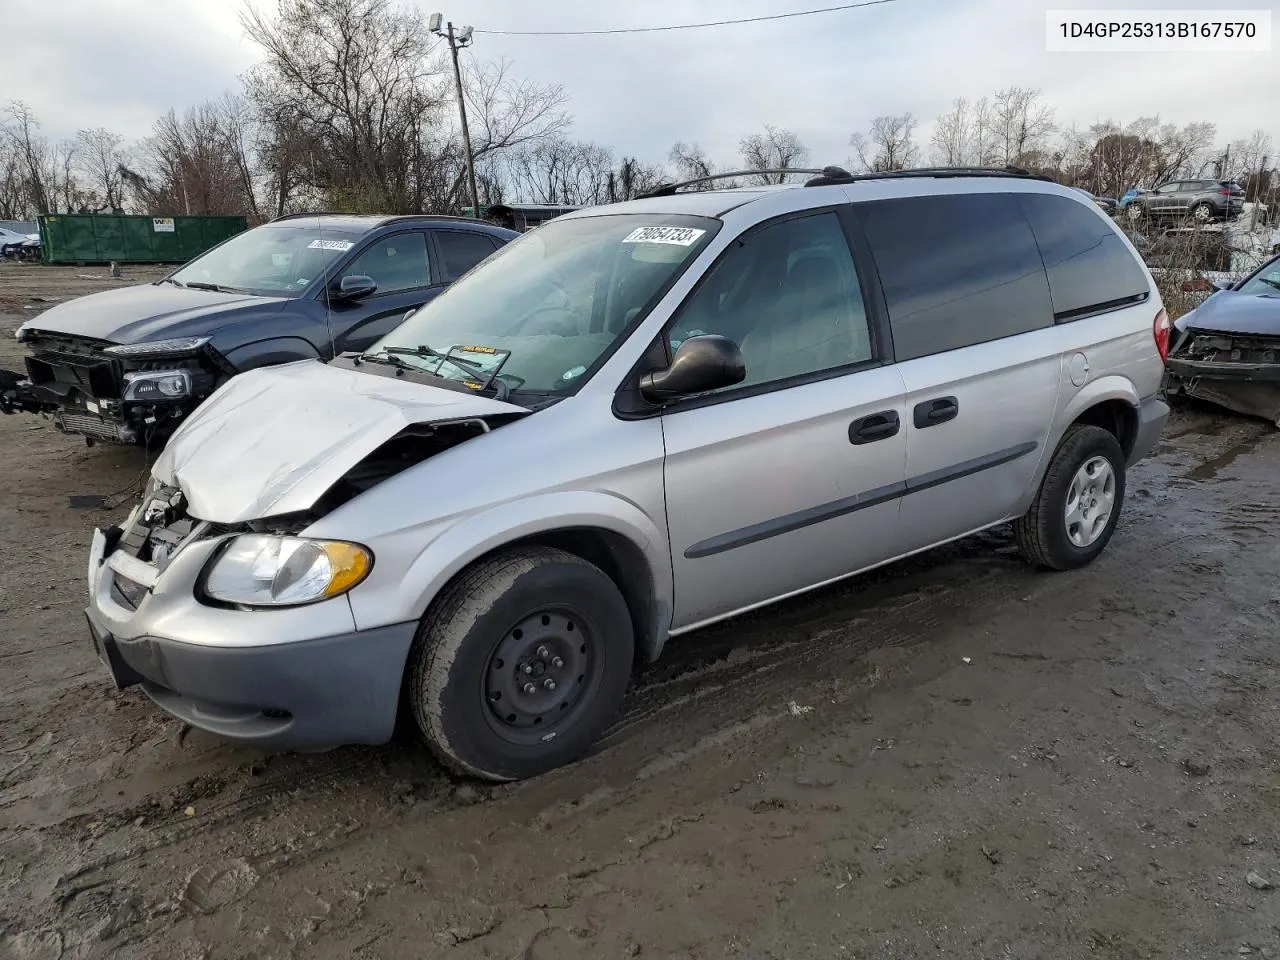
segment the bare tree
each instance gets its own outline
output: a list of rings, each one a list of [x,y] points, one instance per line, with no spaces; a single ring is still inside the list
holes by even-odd
[[[973,150],[974,124],[969,101],[962,97],[954,100],[950,110],[937,118],[931,140],[931,146],[934,162],[943,166],[964,166],[970,164]]]
[[[635,158],[623,157],[616,171],[610,171],[606,189],[606,198],[609,203],[633,199],[639,195],[658,186],[664,179],[664,172],[661,167],[642,163]]]
[[[39,123],[32,109],[24,101],[12,101],[5,108],[3,125],[0,129],[12,148],[15,161],[14,165],[24,210],[28,215],[54,212],[54,182],[57,178],[57,160],[47,141],[38,134]]]
[[[762,171],[773,169],[787,169],[807,163],[809,151],[793,132],[765,125],[763,133],[754,133],[741,138],[739,149],[745,170]],[[773,174],[761,172],[753,175],[748,181],[763,184],[781,184],[790,179],[788,174]]]
[[[701,145],[691,142],[679,141],[672,146],[668,156],[669,161],[675,169],[677,177],[682,180],[689,180],[714,175],[715,169]]]
[[[541,140],[511,152],[507,163],[509,179],[515,195],[535,203],[574,205],[592,205],[606,201],[613,160],[610,150],[596,144],[559,137]]]
[[[246,33],[265,53],[265,62],[250,74],[247,92],[265,123],[291,129],[313,159],[306,169],[315,186],[349,209],[412,213],[421,199],[412,178],[423,166],[424,124],[438,115],[446,98],[443,67],[439,54],[433,54],[429,35],[420,19],[393,7],[391,0],[278,0],[274,20],[261,10],[247,8],[241,18]]]
[[[1055,109],[1043,103],[1040,90],[1013,86],[994,94],[989,125],[999,161],[1004,164],[1018,164],[1025,154],[1045,149],[1048,137],[1056,130]]]
[[[118,210],[124,207],[124,181],[120,168],[129,161],[123,147],[123,139],[118,135],[104,128],[82,129],[77,134],[78,150],[77,154],[78,166],[86,193],[86,201],[97,209]]]
[[[882,115],[873,120],[870,131],[866,136],[855,132],[849,140],[859,164],[865,171],[882,172],[909,168],[915,164],[920,151],[913,138],[918,121],[909,113],[898,116]]]

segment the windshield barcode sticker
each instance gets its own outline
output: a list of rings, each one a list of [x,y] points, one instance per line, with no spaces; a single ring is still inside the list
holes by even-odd
[[[354,246],[354,242],[343,240],[331,240],[317,239],[308,244],[308,248],[313,249],[319,249],[332,250],[342,252],[348,251]]]
[[[682,246],[689,246],[695,243],[706,231],[702,229],[683,227],[653,226],[638,228],[622,240],[623,243],[651,243],[670,244]]]

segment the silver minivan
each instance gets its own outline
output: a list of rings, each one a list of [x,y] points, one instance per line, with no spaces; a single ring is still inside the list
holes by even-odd
[[[1123,504],[1126,468],[1151,451],[1169,412],[1158,398],[1170,328],[1156,286],[1126,237],[1081,193],[1017,171],[926,170],[856,177],[828,167],[801,185],[722,190],[662,188],[647,198],[563,215],[501,249],[366,352],[248,372],[219,389],[174,435],[156,462],[144,499],[121,526],[95,532],[88,568],[92,642],[119,687],[137,684],[161,707],[195,726],[238,742],[304,751],[389,740],[399,717],[413,717],[432,750],[453,770],[497,781],[532,776],[578,757],[612,721],[636,664],[658,658],[669,638],[1010,520],[1028,561],[1061,571],[1091,562],[1110,540]]]

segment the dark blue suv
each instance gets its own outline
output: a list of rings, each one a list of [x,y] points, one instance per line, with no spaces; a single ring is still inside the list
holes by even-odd
[[[432,299],[456,279],[520,234],[479,220],[433,216],[367,216],[308,214],[286,216],[232,237],[158,281],[90,295],[54,307],[21,326],[16,336],[28,349],[25,373],[0,371],[0,411],[51,414],[60,430],[97,440],[154,445],[170,434],[187,414],[231,376],[256,367],[306,359],[330,359],[338,353],[366,349],[400,323],[406,313]]]

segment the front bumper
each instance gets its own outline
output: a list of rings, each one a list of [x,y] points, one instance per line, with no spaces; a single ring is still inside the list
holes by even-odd
[[[417,625],[413,622],[355,631],[346,598],[287,610],[243,611],[206,607],[194,598],[195,579],[217,540],[189,545],[173,557],[161,576],[154,567],[120,550],[110,551],[111,540],[96,531],[89,560],[90,602],[86,610],[92,646],[118,688],[139,685],[158,706],[177,718],[230,741],[262,748],[316,751],[347,744],[386,743],[394,733],[404,667]],[[143,588],[143,597],[132,610],[120,601],[119,578]],[[334,635],[334,624],[350,627]]]
[[[1168,360],[1162,390],[1166,396],[1187,396],[1206,401],[1244,415],[1260,417],[1280,425],[1280,339],[1209,334],[1192,330],[1183,332],[1174,353]],[[1197,349],[1196,339],[1211,341],[1213,349]]]

